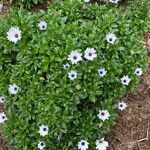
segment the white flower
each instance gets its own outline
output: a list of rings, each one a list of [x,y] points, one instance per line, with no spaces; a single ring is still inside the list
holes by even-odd
[[[90,0],[84,0],[85,4],[86,3],[90,2]]]
[[[64,70],[65,69],[67,69],[71,66],[67,63],[63,65]]]
[[[120,0],[108,0],[112,3],[113,3],[117,4]]]
[[[131,79],[127,76],[123,76],[121,79],[121,83],[124,85],[128,85],[130,83]]]
[[[138,76],[140,76],[144,73],[143,72],[142,68],[136,68],[134,73]]]
[[[40,21],[38,24],[39,31],[40,30],[46,30],[47,28],[47,23],[44,21]]]
[[[48,130],[49,130],[48,126],[42,125],[40,126],[39,127],[39,134],[44,137],[44,136],[48,134]]]
[[[3,6],[3,4],[0,4],[0,12],[2,12]]]
[[[112,43],[110,44],[114,44],[117,39],[116,35],[114,33],[110,33],[106,35],[106,38],[107,42]]]
[[[103,138],[99,140],[96,140],[96,149],[99,150],[106,150],[108,146],[108,142],[103,140],[105,139]]]
[[[86,59],[93,61],[93,59],[97,57],[97,54],[95,54],[96,52],[97,51],[93,48],[87,48],[84,53],[85,53],[84,56]]]
[[[46,147],[44,146],[46,146],[44,141],[39,141],[38,146],[39,149],[42,150]]]
[[[0,112],[0,123],[4,123],[7,119],[6,114],[4,112]]]
[[[21,39],[21,29],[20,31],[18,27],[11,27],[7,33],[7,37],[9,41],[16,43],[17,43],[17,41]]]
[[[106,72],[105,68],[101,68],[97,70],[99,71],[98,72],[101,77],[104,77],[106,75],[107,71]]]
[[[78,142],[78,149],[83,150],[87,150],[88,148],[89,143],[85,140],[80,140],[82,141]]]
[[[15,84],[11,85],[9,85],[9,93],[12,94],[17,94],[19,90],[19,87]]]
[[[108,120],[110,116],[109,112],[107,111],[109,110],[99,110],[99,114],[97,115],[99,119],[101,119],[103,121]]]
[[[69,79],[71,80],[75,80],[77,77],[77,72],[72,70],[71,70],[68,74]]]
[[[120,110],[124,110],[127,106],[127,104],[126,103],[122,101],[123,102],[119,102],[118,105],[118,109]]]
[[[5,102],[5,98],[2,96],[0,96],[0,103],[4,103]]]
[[[70,60],[72,64],[77,64],[78,62],[82,60],[81,55],[83,54],[80,54],[80,53],[76,51],[72,51],[68,57],[68,60]]]

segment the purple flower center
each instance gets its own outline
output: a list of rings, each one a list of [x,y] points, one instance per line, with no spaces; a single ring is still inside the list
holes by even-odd
[[[106,114],[103,112],[100,114],[103,116]]]
[[[43,131],[46,131],[48,129],[44,128],[43,127]]]
[[[18,38],[20,36],[17,34],[15,34],[15,38]]]
[[[44,143],[42,141],[41,146],[44,146]]]
[[[84,146],[85,144],[85,142],[82,142],[81,145]]]
[[[99,140],[99,143],[103,143],[103,141]]]
[[[73,59],[76,60],[77,58],[77,56],[74,56]]]
[[[125,83],[128,81],[124,80],[122,81]]]
[[[92,56],[92,53],[89,53],[89,56]]]
[[[100,70],[100,74],[103,74],[102,70],[101,72]]]
[[[17,87],[15,87],[14,89],[16,92],[17,88]]]
[[[109,38],[109,41],[112,41],[112,38]]]
[[[123,107],[123,104],[120,104],[120,107]]]
[[[71,77],[74,77],[76,75],[72,74],[71,73]]]

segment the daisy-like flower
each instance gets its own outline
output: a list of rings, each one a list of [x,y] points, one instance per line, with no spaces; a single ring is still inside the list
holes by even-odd
[[[0,103],[4,103],[5,102],[5,98],[2,96],[0,96]]]
[[[108,146],[108,142],[103,140],[105,139],[103,138],[99,140],[96,140],[96,149],[99,150],[106,150]]]
[[[0,12],[2,12],[3,6],[3,4],[0,4]]]
[[[71,66],[67,63],[63,65],[64,70],[65,69],[67,69]]]
[[[99,71],[98,72],[101,77],[104,77],[106,75],[107,71],[106,72],[105,68],[101,68],[97,70]]]
[[[124,85],[128,85],[130,83],[131,79],[127,76],[123,76],[121,79],[121,83]]]
[[[4,123],[7,119],[6,114],[4,112],[0,112],[0,123]]]
[[[96,50],[93,48],[87,48],[84,53],[85,53],[84,56],[86,59],[93,61],[93,59],[97,57]]]
[[[110,33],[106,35],[106,39],[108,43],[113,44],[114,44],[117,39],[116,35],[114,33]]]
[[[85,4],[86,3],[90,2],[90,0],[84,0]]]
[[[44,21],[40,21],[38,24],[39,31],[40,30],[46,30],[47,28],[47,23]]]
[[[44,141],[39,141],[38,146],[39,149],[42,150],[46,147],[44,146],[46,146]]]
[[[118,103],[118,109],[120,110],[124,110],[127,106],[128,105],[124,102],[122,101]]]
[[[19,87],[15,84],[11,85],[9,85],[9,89],[8,89],[10,94],[17,94],[19,90]]]
[[[72,51],[68,57],[68,60],[70,60],[72,64],[76,64],[83,59],[80,57],[83,55],[81,54],[80,53],[76,51]]]
[[[97,115],[99,119],[101,119],[104,123],[104,121],[109,119],[110,115],[108,111],[109,110],[99,110],[99,114]]]
[[[75,80],[77,77],[77,72],[72,70],[71,70],[68,74],[69,79],[71,80]]]
[[[21,38],[21,29],[20,31],[18,27],[11,27],[7,33],[7,39],[12,42],[14,43],[18,43],[16,42],[19,41]]]
[[[143,72],[142,68],[136,68],[134,73],[138,76],[140,76],[144,73]]]
[[[78,149],[83,150],[87,150],[88,148],[89,143],[85,140],[80,140],[82,141],[78,142]]]
[[[120,0],[108,0],[112,3],[113,3],[117,4]]]
[[[48,134],[48,130],[49,130],[48,126],[42,125],[40,126],[39,127],[39,134],[44,137],[45,136]]]

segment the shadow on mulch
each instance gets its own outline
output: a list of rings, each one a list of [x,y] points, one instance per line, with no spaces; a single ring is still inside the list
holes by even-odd
[[[119,114],[119,118],[117,124],[112,128],[112,132],[107,136],[107,140],[109,141],[110,147],[109,145],[109,150],[150,150],[150,65],[149,68],[147,72],[143,75],[139,84],[134,93],[130,93],[126,95],[122,98],[128,105],[127,109],[126,110],[122,112],[118,112]],[[149,56],[150,54],[150,32],[146,32],[144,36],[146,41],[145,47],[148,51]]]
[[[39,12],[39,10],[47,10],[48,6],[51,1],[52,0],[45,0],[44,3],[39,4],[35,5],[29,9],[29,11],[34,12]]]

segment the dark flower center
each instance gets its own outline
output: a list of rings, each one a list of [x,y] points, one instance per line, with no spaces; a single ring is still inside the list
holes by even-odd
[[[92,56],[92,53],[89,53],[89,56]]]
[[[103,143],[103,141],[99,140],[99,143]]]
[[[4,98],[1,98],[2,101],[4,101]]]
[[[48,129],[44,128],[43,127],[43,131],[46,131]]]
[[[15,34],[15,38],[18,38],[20,36],[17,34]]]
[[[122,103],[121,105],[120,103],[120,107],[123,107]]]
[[[76,75],[72,74],[71,73],[71,77],[74,77]]]
[[[124,83],[126,83],[126,80],[123,80]]]
[[[5,119],[5,116],[2,116],[2,119]]]
[[[81,145],[84,146],[85,144],[85,142],[82,142]]]
[[[15,87],[14,89],[16,92],[17,88],[17,87]]]
[[[100,70],[100,74],[103,74],[102,70],[101,72]]]
[[[42,141],[41,146],[44,146],[44,143]]]
[[[139,71],[137,71],[137,74],[139,74]]]
[[[106,114],[103,112],[100,114],[103,116]]]
[[[112,38],[109,38],[109,41],[112,41]]]
[[[43,25],[42,27],[44,30],[45,26],[45,25]]]
[[[77,56],[74,56],[73,59],[76,60],[77,58]]]

